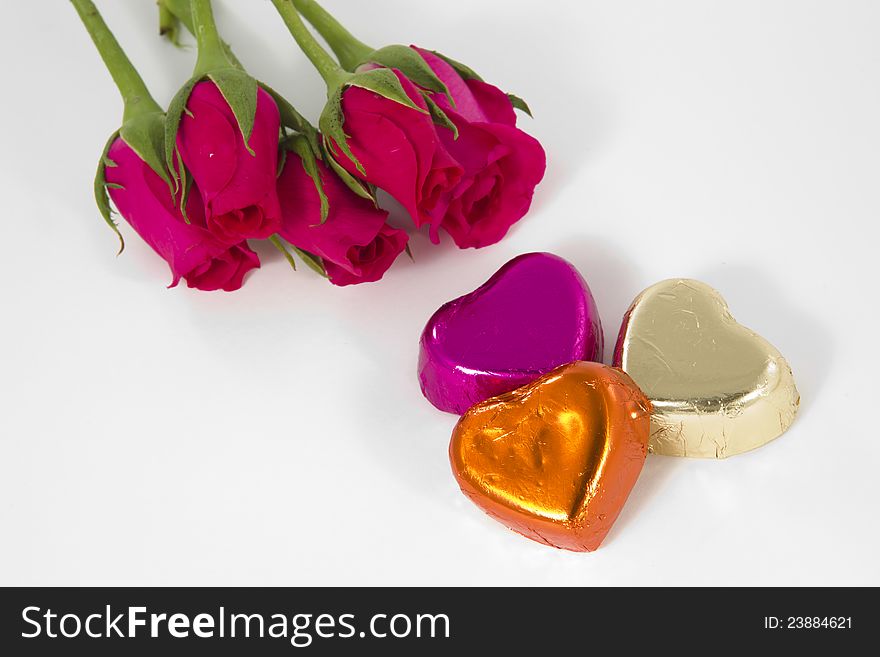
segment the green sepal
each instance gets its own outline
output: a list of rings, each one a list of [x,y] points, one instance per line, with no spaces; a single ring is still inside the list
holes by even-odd
[[[345,86],[340,86],[331,93],[319,120],[319,127],[324,136],[325,144],[329,152],[333,155],[332,148],[334,142],[354,164],[360,173],[365,174],[364,168],[354,155],[348,143],[348,138],[344,131],[344,117],[341,106],[342,96]]]
[[[285,244],[278,235],[274,235],[269,238],[270,243],[283,255],[293,270],[296,271],[296,264],[295,260]]]
[[[428,114],[426,110],[418,106],[407,94],[397,76],[389,69],[378,68],[362,72],[356,73],[346,80],[343,87],[352,86],[365,89],[424,114]]]
[[[176,169],[174,173],[177,184],[177,190],[174,191],[173,197],[177,197],[179,191],[178,208],[186,224],[191,223],[186,211],[186,205],[191,186],[193,181],[189,175],[184,163],[182,155],[178,149],[174,153],[176,160]]]
[[[165,144],[165,116],[160,112],[150,112],[135,116],[124,123],[119,133],[119,137],[171,188],[172,182],[167,169],[164,165],[163,151]]]
[[[182,180],[184,184],[178,187],[185,187],[187,175],[187,171],[184,163],[182,155],[179,150],[175,150],[174,154],[176,161],[176,168],[175,172],[178,182]],[[181,189],[177,191],[183,191]]]
[[[452,131],[454,140],[459,139],[459,131],[457,127],[454,123],[437,103],[433,99],[429,93],[422,93],[430,113],[435,124],[446,128]]]
[[[181,168],[183,171],[184,184],[182,186],[182,191],[180,195],[179,209],[185,223],[189,225],[191,222],[186,209],[188,203],[188,199],[194,182],[191,176],[187,174],[187,173],[181,162]]]
[[[405,252],[412,262],[415,262],[415,260],[411,247],[409,243],[408,242],[405,246]]]
[[[375,51],[362,64],[373,63],[378,64],[387,68],[400,70],[405,76],[417,85],[432,92],[445,95],[454,108],[454,100],[447,86],[436,74],[427,62],[412,48],[401,45],[390,45]]]
[[[95,200],[102,217],[107,224],[116,234],[120,243],[120,247],[117,255],[121,254],[124,250],[125,246],[124,239],[119,228],[117,223],[113,220],[112,215],[113,211],[110,202],[105,173],[105,168],[109,166],[114,167],[118,165],[109,158],[108,154],[111,147],[120,134],[115,131],[108,140],[100,158],[94,182],[94,192]]]
[[[517,109],[527,114],[528,116],[533,118],[533,116],[530,108],[526,101],[519,97],[513,94],[507,94],[512,106]]]
[[[300,256],[307,266],[325,279],[329,278],[322,260],[317,256],[309,252],[303,250],[291,244],[291,248]]]
[[[323,160],[331,165],[330,167],[339,179],[352,191],[358,196],[371,202],[374,206],[379,207],[379,203],[376,199],[376,194],[373,190],[370,185],[361,180],[359,180],[349,173],[336,159],[330,152],[330,145],[325,143],[324,148],[327,153]]]
[[[240,69],[232,68],[225,68],[209,72],[207,76],[218,88],[234,114],[243,138],[245,147],[250,154],[255,155],[248,143],[252,132],[255,120],[258,92],[258,84],[256,80]]]
[[[291,244],[289,250],[287,244],[277,235],[273,235],[268,239],[278,251],[283,254],[285,258],[295,272],[297,269],[296,262],[290,250],[292,249],[304,262],[308,267],[324,278],[329,278],[327,274],[322,260],[317,256],[301,249]]]
[[[280,177],[283,172],[284,168],[286,164],[287,156],[287,150],[283,147],[279,150],[278,159],[278,163],[276,169],[276,179]],[[282,135],[282,145],[289,137]]]
[[[375,194],[367,184],[351,175],[337,160],[332,154],[331,150],[331,144],[325,140],[324,147],[326,154],[322,159],[329,164],[331,168],[340,180],[353,192],[358,196],[372,202],[374,206],[379,207]]]
[[[124,190],[125,188],[123,185],[115,183],[105,183],[104,186],[108,189],[113,189]]]
[[[317,157],[305,135],[296,135],[282,142],[282,154],[290,150],[298,156],[305,171],[312,180],[320,200],[320,226],[325,223],[329,215],[329,199],[326,194],[322,178],[317,163]]]
[[[430,52],[448,64],[454,69],[457,74],[465,80],[472,80],[484,81],[482,77],[477,74],[473,69],[437,51],[428,51]]]
[[[179,179],[175,164],[176,140],[180,122],[193,89],[196,84],[200,81],[201,77],[193,77],[185,83],[178,93],[173,98],[166,113],[165,126],[165,160],[167,168],[170,172],[173,180],[175,193],[180,190]]]

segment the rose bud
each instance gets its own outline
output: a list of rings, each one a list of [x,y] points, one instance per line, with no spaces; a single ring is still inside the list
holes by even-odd
[[[206,290],[234,290],[240,288],[246,273],[259,266],[259,258],[243,243],[231,246],[218,241],[203,227],[187,223],[172,194],[171,180],[163,163],[165,114],[150,94],[141,78],[90,0],[71,0],[122,95],[125,107],[122,128],[111,136],[100,161],[95,181],[95,197],[104,219],[116,232],[124,248],[122,237],[111,215],[110,197],[119,212],[142,238],[169,264],[173,276],[172,287],[183,277],[190,287]],[[186,205],[194,221],[203,220],[201,201],[194,196]]]
[[[192,0],[191,17],[198,44],[198,57],[194,74],[172,101],[166,124],[166,162],[180,191],[185,191],[190,177],[202,195],[208,230],[221,241],[235,245],[245,239],[266,239],[277,233],[280,223],[280,210],[275,188],[281,118],[277,102],[254,78],[247,74],[219,37],[214,21],[210,0]],[[174,9],[173,5],[162,5],[163,9]]]
[[[481,248],[498,242],[506,235],[510,227],[528,213],[536,186],[543,178],[546,167],[545,152],[538,141],[517,127],[513,101],[499,89],[482,81],[471,72],[436,54],[420,49],[415,49],[448,87],[453,104],[445,95],[435,95],[435,101],[454,125],[456,134],[446,127],[438,127],[438,133],[449,151],[464,167],[464,176],[454,191],[441,225],[460,248]]]
[[[397,70],[381,67],[365,67],[353,72],[346,72],[324,51],[304,25],[290,0],[272,0],[291,33],[327,83],[329,99],[319,122],[330,164],[352,189],[358,190],[354,179],[384,190],[402,204],[418,227],[430,223],[432,237],[436,242],[438,229],[450,201],[452,192],[462,177],[463,169],[447,150],[434,127],[432,103],[412,81]],[[425,64],[426,75],[435,81],[434,87],[442,93],[443,85]]]
[[[503,238],[511,226],[528,212],[536,185],[542,180],[546,165],[545,152],[536,140],[517,128],[514,108],[530,112],[525,102],[486,83],[469,68],[442,55],[414,47],[394,45],[375,50],[357,40],[313,0],[292,0],[295,7],[312,23],[338,56],[343,68],[354,71],[378,66],[393,70],[397,76],[408,79],[423,96],[433,116],[436,130],[445,149],[463,168],[462,176],[450,193],[435,204],[435,212],[442,213],[441,224],[460,248],[488,246]]]
[[[189,287],[207,291],[221,290],[234,291],[241,288],[245,275],[251,270],[260,267],[259,257],[248,247],[246,242],[230,245],[217,240],[205,227],[204,209],[199,194],[190,194],[187,203],[187,217],[191,223],[186,222],[167,185],[121,138],[117,138],[108,150],[105,177],[110,197],[119,212],[146,243],[169,264],[173,278],[171,287],[176,286],[182,277]]]
[[[355,194],[322,163],[317,163],[317,169],[309,173],[307,161],[296,154],[308,148],[299,136],[284,144],[289,148],[278,184],[278,191],[282,213],[281,236],[296,247],[321,258],[328,278],[333,285],[343,286],[379,281],[406,247],[408,238],[405,231],[394,229],[386,223],[388,213],[375,207],[372,202]],[[312,178],[315,173],[322,178],[324,192],[329,200],[329,216],[321,222],[321,199]]]

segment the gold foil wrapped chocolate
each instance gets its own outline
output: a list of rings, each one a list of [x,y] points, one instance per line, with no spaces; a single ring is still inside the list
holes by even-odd
[[[614,364],[628,373],[650,400],[653,407],[649,448],[652,453],[675,456],[724,458],[760,447],[784,433],[794,421],[800,399],[790,367],[779,351],[762,337],[734,320],[723,297],[708,285],[694,280],[676,279],[656,284],[638,296],[624,318],[615,351]]]

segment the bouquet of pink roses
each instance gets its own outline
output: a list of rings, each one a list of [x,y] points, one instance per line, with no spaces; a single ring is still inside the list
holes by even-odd
[[[234,291],[261,262],[249,243],[268,239],[295,268],[296,256],[336,286],[378,281],[407,247],[408,233],[387,223],[388,213],[378,205],[376,190],[384,190],[407,210],[415,230],[425,226],[436,244],[442,230],[461,248],[481,248],[498,242],[527,212],[546,165],[541,144],[517,127],[515,109],[529,112],[525,102],[487,83],[466,66],[434,51],[392,44],[375,50],[357,40],[313,0],[272,0],[289,31],[327,84],[328,101],[315,129],[285,98],[247,72],[217,31],[210,0],[159,0],[161,32],[175,40],[182,24],[195,36],[199,52],[192,76],[164,109],[157,103],[90,0],[71,0],[124,98],[122,125],[110,138],[100,160],[94,188],[99,210],[125,246],[112,207],[170,267],[173,287],[182,279],[193,289]],[[335,52],[336,59],[323,49],[301,19],[306,18]]]

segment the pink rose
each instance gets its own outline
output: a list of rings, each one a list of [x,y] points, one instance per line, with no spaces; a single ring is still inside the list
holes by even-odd
[[[277,233],[280,223],[280,211],[276,190],[280,117],[276,102],[262,88],[258,89],[255,121],[247,148],[232,110],[213,82],[203,81],[195,86],[187,102],[187,111],[182,115],[176,142],[183,161],[201,192],[208,230],[221,241],[234,245],[246,239],[265,239]]]
[[[417,226],[431,224],[432,240],[437,241],[438,227],[451,199],[451,193],[461,178],[463,169],[449,153],[438,135],[431,116],[359,87],[347,87],[342,96],[343,125],[351,151],[364,168],[365,173],[359,172],[353,163],[334,145],[338,161],[353,175],[387,192],[405,207]],[[427,106],[417,87],[398,71],[394,71],[410,99],[424,110]]]
[[[121,139],[117,139],[110,148],[108,156],[117,166],[105,166],[105,180],[110,184],[108,192],[119,212],[146,243],[169,264],[173,278],[171,287],[176,286],[181,278],[185,279],[189,287],[207,291],[222,290],[233,291],[242,287],[244,277],[249,271],[260,266],[258,257],[244,242],[234,245],[222,243],[203,227],[205,222],[202,202],[197,191],[190,195],[186,211],[193,225],[185,223],[167,184]]]
[[[516,114],[507,95],[495,87],[476,79],[465,80],[445,61],[430,52],[413,47],[447,86],[455,102],[454,108],[443,94],[433,94],[433,98],[458,128],[459,138],[455,140],[451,130],[439,126],[437,130],[446,149],[464,167],[464,174],[446,201],[438,204],[438,210],[445,210],[441,224],[460,248],[481,248],[498,242],[505,236],[511,226],[526,214],[530,206],[535,188],[543,178],[546,166],[546,156],[539,142],[516,127]]]
[[[278,192],[282,214],[281,236],[295,246],[322,258],[331,283],[341,286],[378,281],[403,251],[408,241],[407,233],[386,225],[387,212],[375,208],[371,202],[356,195],[347,187],[322,163],[317,163],[322,178],[324,191],[329,201],[329,214],[325,222],[321,224],[320,199],[313,180],[306,172],[299,157],[290,151],[278,183]]]

